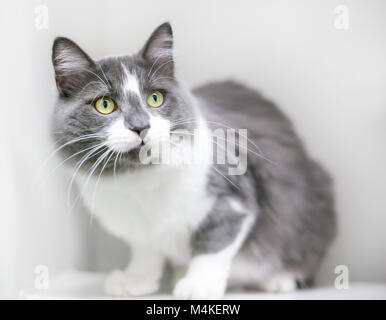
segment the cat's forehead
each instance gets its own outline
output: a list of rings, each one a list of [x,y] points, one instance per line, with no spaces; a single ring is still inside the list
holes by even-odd
[[[110,56],[97,61],[96,62],[99,67],[97,71],[101,78],[107,78],[110,86],[118,93],[125,93],[129,91],[139,94],[144,90],[148,90],[152,88],[159,88],[161,87],[166,90],[175,90],[177,85],[175,81],[174,77],[166,76],[162,73],[161,67],[165,65],[165,61],[160,66],[154,64],[158,61],[148,62],[135,54],[133,55],[126,55]],[[173,60],[168,60],[167,64]]]
[[[127,55],[125,56],[112,56],[104,58],[96,62],[102,67],[101,73],[103,71],[110,81],[114,84],[119,84],[123,81],[127,80],[128,75],[138,78],[138,81],[145,80],[141,78],[145,72],[143,65],[140,65],[139,60],[134,56]]]
[[[117,55],[115,56],[109,56],[104,58],[97,61],[98,64],[102,66],[104,70],[115,72],[123,72],[122,67],[123,66],[128,69],[130,70],[134,70],[139,69],[139,64],[138,60],[135,56],[129,55]]]

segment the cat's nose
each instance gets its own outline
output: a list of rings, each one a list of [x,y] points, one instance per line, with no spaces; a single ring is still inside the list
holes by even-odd
[[[143,139],[144,135],[146,135],[146,131],[150,128],[150,125],[149,124],[145,124],[147,125],[135,126],[131,128],[130,129],[135,132],[140,136],[141,136]]]

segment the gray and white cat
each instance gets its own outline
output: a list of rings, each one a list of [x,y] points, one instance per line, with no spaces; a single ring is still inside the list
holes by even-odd
[[[107,294],[119,296],[133,296],[149,294],[158,291],[165,264],[185,272],[176,282],[173,293],[176,298],[189,299],[221,298],[227,288],[252,288],[274,292],[294,290],[300,284],[311,280],[335,233],[335,219],[330,179],[321,167],[308,157],[289,120],[270,102],[254,91],[234,82],[222,82],[209,84],[189,92],[175,77],[173,54],[173,39],[171,25],[165,22],[155,30],[141,50],[134,55],[116,56],[94,61],[70,39],[56,38],[53,47],[53,62],[59,95],[54,114],[53,133],[55,140],[61,144],[61,155],[71,164],[83,203],[109,232],[130,244],[132,257],[126,271],[113,271],[104,284]],[[172,154],[178,157],[185,154],[199,155],[208,160],[213,154],[209,152],[215,144],[211,133],[215,128],[247,128],[248,138],[247,148],[238,147],[238,154],[247,153],[247,165],[245,174],[229,175],[229,163],[204,161],[195,163],[154,161],[145,164],[139,159],[144,146],[151,150],[165,142],[170,142]],[[171,143],[172,134],[180,131],[195,139],[199,137],[208,148],[203,148],[191,143]]]

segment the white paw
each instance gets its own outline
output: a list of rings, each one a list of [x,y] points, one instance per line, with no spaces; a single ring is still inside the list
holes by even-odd
[[[158,279],[152,279],[151,277],[134,275],[120,270],[115,270],[108,276],[105,282],[104,288],[106,293],[113,296],[123,297],[128,296],[136,296],[147,295],[158,291],[159,287],[159,283]]]
[[[197,300],[206,300],[221,299],[224,294],[226,285],[226,281],[205,281],[193,278],[188,276],[179,280],[174,288],[173,293],[174,298],[184,300],[190,299]]]
[[[273,292],[277,293],[284,292],[290,292],[295,291],[297,287],[295,278],[292,275],[285,273],[281,274],[278,274],[272,277],[268,280],[266,282],[264,285],[264,289],[269,292]]]

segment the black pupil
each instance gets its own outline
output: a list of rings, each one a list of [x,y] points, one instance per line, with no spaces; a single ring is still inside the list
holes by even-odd
[[[157,94],[153,94],[153,99],[156,103],[157,101],[157,97],[158,99]]]
[[[106,100],[104,100],[103,103],[104,108],[107,108],[108,104],[108,101]]]

